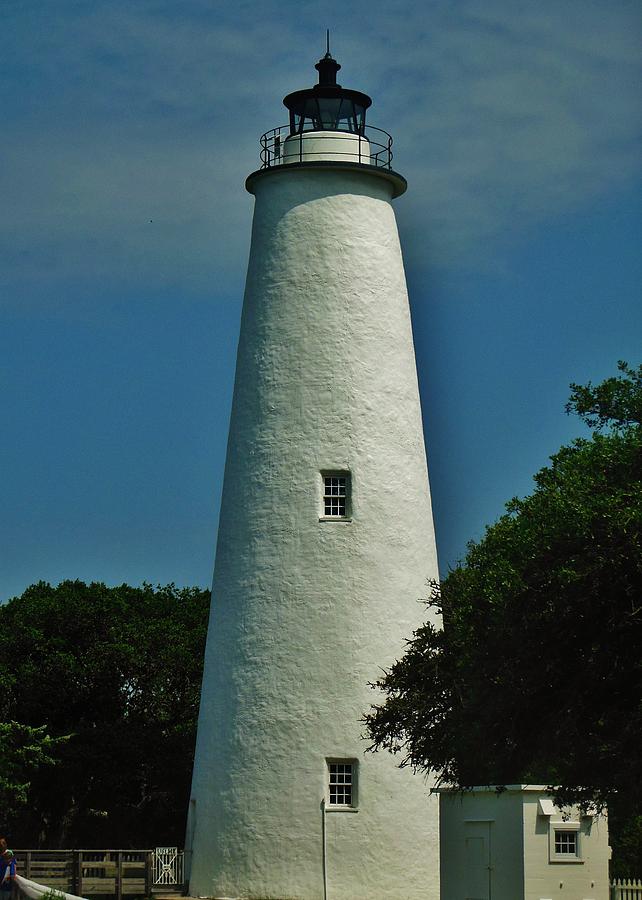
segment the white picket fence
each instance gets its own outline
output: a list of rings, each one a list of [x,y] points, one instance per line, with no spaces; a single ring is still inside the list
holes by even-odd
[[[642,900],[642,881],[638,879],[634,880],[628,879],[611,881],[611,900]]]

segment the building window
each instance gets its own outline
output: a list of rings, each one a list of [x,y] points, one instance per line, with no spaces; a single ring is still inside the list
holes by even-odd
[[[329,763],[329,797],[331,805],[352,806],[352,782],[353,768],[351,763]]]
[[[556,830],[555,832],[554,845],[554,851],[556,855],[577,855],[577,832]]]
[[[337,809],[356,809],[356,791],[357,787],[356,780],[357,765],[355,760],[327,760],[328,806]]]
[[[550,862],[555,863],[566,862],[575,863],[582,862],[581,855],[580,824],[573,822],[558,822],[550,824],[549,840],[550,854]]]
[[[323,518],[340,519],[347,519],[350,514],[350,474],[346,472],[322,472],[323,491],[322,514]]]

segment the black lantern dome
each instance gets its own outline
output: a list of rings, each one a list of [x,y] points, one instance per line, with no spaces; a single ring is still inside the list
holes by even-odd
[[[290,134],[295,135],[307,131],[341,131],[364,135],[365,129],[366,110],[372,103],[371,98],[364,93],[343,88],[336,81],[336,75],[341,66],[331,55],[328,47],[326,54],[315,66],[319,74],[319,83],[312,88],[291,93],[285,97],[283,103],[288,108],[290,116]]]

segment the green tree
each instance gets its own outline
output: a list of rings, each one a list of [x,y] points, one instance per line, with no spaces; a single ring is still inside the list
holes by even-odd
[[[620,375],[594,387],[573,385],[567,411],[579,414],[594,431],[590,439],[578,439],[552,456],[550,465],[536,474],[533,494],[507,503],[507,513],[488,529],[481,541],[469,545],[465,561],[450,572],[440,588],[434,584],[428,604],[443,614],[443,631],[427,624],[415,633],[406,653],[378,683],[386,698],[366,719],[373,749],[386,748],[401,755],[401,764],[435,772],[442,781],[460,787],[489,783],[542,782],[556,787],[558,802],[610,807],[615,851],[619,835],[629,834],[628,858],[641,866],[639,813],[642,808],[642,390],[642,370],[619,363]]]
[[[58,750],[59,765],[53,770],[41,769],[31,779],[28,804],[16,817],[12,830],[13,843],[31,846],[149,846],[159,843],[182,843],[187,811],[210,592],[188,589],[119,586],[110,589],[103,584],[66,581],[55,587],[41,581],[0,608],[0,675],[4,687],[4,716],[28,726],[44,726],[53,737],[72,735]]]
[[[2,762],[0,770],[0,809],[14,814],[19,808],[27,803],[30,780],[41,766],[54,765],[57,761],[57,754],[62,743],[68,739],[67,737],[53,738],[48,735],[44,726],[34,728],[14,721],[0,722],[0,758]]]

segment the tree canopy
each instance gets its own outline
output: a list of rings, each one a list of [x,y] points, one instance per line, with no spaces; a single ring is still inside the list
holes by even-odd
[[[29,789],[31,784],[30,780],[41,766],[52,765],[57,762],[56,755],[61,744],[66,741],[68,737],[51,738],[46,732],[46,726],[35,728],[12,721],[0,723],[0,759],[2,763],[0,770],[0,809],[15,809],[27,803]]]
[[[17,727],[23,738],[30,738],[34,749],[22,761],[40,764],[28,766],[28,776],[20,778],[29,801],[22,807],[18,795],[0,813],[15,845],[107,847],[117,839],[120,847],[182,844],[188,803],[210,592],[194,588],[109,586],[67,580],[56,587],[40,581],[0,608],[0,679],[3,685],[3,718],[14,721],[13,747]],[[13,753],[19,769],[22,760]]]
[[[533,494],[507,503],[507,511],[477,543],[471,543],[464,561],[448,574],[440,587],[434,583],[428,604],[443,614],[443,631],[427,623],[411,638],[405,654],[377,684],[385,699],[365,720],[373,749],[385,748],[400,754],[401,764],[435,773],[442,782],[465,788],[475,784],[544,783],[555,787],[558,802],[603,807],[606,803],[630,820],[642,809],[642,432],[642,370],[619,363],[620,375],[599,385],[573,386],[567,410],[580,416],[595,432],[560,449],[536,476]]]

